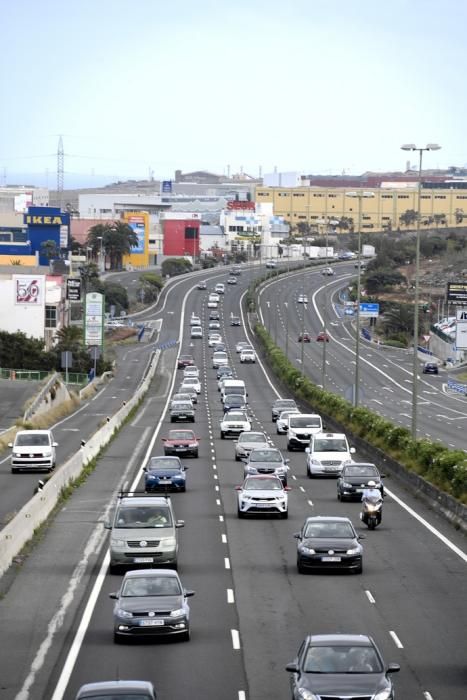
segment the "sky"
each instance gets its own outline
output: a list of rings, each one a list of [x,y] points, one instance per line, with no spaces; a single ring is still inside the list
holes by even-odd
[[[399,147],[405,143],[439,143],[443,150],[423,155],[426,168],[467,164],[465,71],[467,67],[467,3],[462,0],[391,0],[282,0],[81,0],[72,3],[61,0],[5,0],[0,32],[3,58],[0,73],[0,185],[18,183],[22,177],[55,188],[58,138],[62,134],[65,154],[65,188],[81,177],[90,187],[104,179],[148,178],[150,171],[156,179],[173,179],[175,168],[186,172],[203,169],[222,174],[243,172],[256,176],[277,170],[318,174],[358,174],[365,171],[404,170],[408,157]]]

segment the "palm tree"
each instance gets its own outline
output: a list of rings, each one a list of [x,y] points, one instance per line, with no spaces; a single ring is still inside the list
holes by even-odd
[[[126,222],[120,221],[117,221],[104,224],[97,224],[89,229],[87,240],[88,244],[92,249],[95,255],[100,251],[102,242],[102,248],[105,253],[110,259],[110,265],[111,269],[117,269],[121,268],[122,260],[123,255],[127,255],[131,253],[131,248],[138,246],[138,237],[131,227]]]
[[[56,348],[59,350],[76,351],[82,347],[83,339],[83,332],[81,327],[75,326],[64,326],[57,331],[56,336]]]
[[[382,320],[382,325],[387,336],[388,335],[402,333],[408,335],[413,333],[414,323],[414,307],[409,304],[399,304],[385,311]]]
[[[408,227],[414,224],[417,220],[418,215],[416,211],[412,209],[408,209],[410,210],[407,210],[399,216],[399,221],[405,225],[407,227]]]
[[[54,258],[59,257],[60,252],[58,246],[54,240],[46,240],[41,243],[40,247],[42,255],[47,258],[49,263]]]

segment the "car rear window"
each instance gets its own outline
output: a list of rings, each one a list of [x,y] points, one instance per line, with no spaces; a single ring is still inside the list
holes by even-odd
[[[314,441],[313,448],[313,452],[347,452],[348,448],[346,440],[340,439],[320,439]]]
[[[313,427],[321,428],[321,422],[320,418],[300,417],[295,418],[290,418],[289,423],[290,427],[297,428],[295,427],[302,428],[315,428]]]

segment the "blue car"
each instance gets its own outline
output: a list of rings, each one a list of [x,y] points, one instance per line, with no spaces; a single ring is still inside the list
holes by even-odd
[[[166,491],[170,490],[177,491],[186,491],[186,475],[187,467],[183,466],[179,458],[175,456],[159,456],[155,457],[151,457],[148,463],[144,468],[145,476],[145,492]]]

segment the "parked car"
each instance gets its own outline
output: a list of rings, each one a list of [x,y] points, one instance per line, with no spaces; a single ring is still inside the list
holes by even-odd
[[[247,431],[239,434],[238,439],[236,442],[235,451],[235,460],[239,461],[248,457],[252,449],[268,448],[270,446],[270,442],[264,432]]]
[[[167,437],[163,437],[162,440],[164,444],[164,455],[182,454],[191,455],[197,458],[199,451],[199,439],[192,430],[177,429],[173,430],[170,430]]]
[[[170,417],[170,422],[182,421],[187,422],[195,422],[195,413],[193,405],[191,402],[183,401],[172,401],[170,405],[169,413]]]
[[[148,495],[143,495],[127,492],[120,495],[113,513],[113,518],[105,523],[105,527],[111,530],[110,537],[110,572],[115,573],[119,567],[124,566],[136,567],[140,565],[165,566],[177,567],[178,551],[177,529],[184,526],[184,521],[177,521],[174,515],[171,499],[167,497]]]
[[[353,499],[361,500],[363,491],[368,487],[369,481],[373,481],[377,484],[375,488],[379,488],[384,498],[384,488],[381,474],[375,465],[371,463],[351,463],[344,466],[337,480],[337,499],[343,501]]]
[[[20,471],[42,471],[51,472],[56,467],[56,448],[58,445],[51,430],[22,430],[17,432],[13,442],[7,444],[12,450],[10,461],[11,469],[11,473],[16,473]]]
[[[243,363],[255,363],[256,361],[256,354],[254,350],[249,348],[245,348],[241,351],[240,356],[240,362]]]
[[[274,475],[280,478],[285,485],[287,485],[287,474],[289,470],[288,464],[289,460],[284,458],[281,452],[276,448],[270,446],[267,448],[259,448],[251,450],[246,461],[244,463],[244,477],[256,474],[265,475]]]
[[[222,440],[227,436],[236,436],[243,432],[251,430],[251,423],[245,411],[232,410],[224,414],[223,418],[220,422],[220,436]]]
[[[183,354],[178,357],[177,364],[178,368],[184,368],[190,365],[194,365],[194,359],[192,355],[187,354]]]
[[[362,573],[363,548],[359,540],[363,537],[358,535],[349,518],[333,516],[311,516],[306,519],[300,532],[293,534],[297,541],[297,569],[299,573],[320,569],[327,570],[344,569],[358,573]]]
[[[425,362],[422,370],[423,374],[437,374],[439,373],[439,369],[437,364],[433,362]]]
[[[133,680],[114,680],[89,683],[81,686],[74,700],[156,700],[156,691],[152,683],[147,681]]]
[[[306,698],[335,698],[344,696],[349,700],[359,699],[394,700],[394,688],[390,675],[400,670],[399,664],[392,663],[386,666],[379,650],[372,638],[366,635],[342,634],[309,634],[302,643],[297,656],[292,663],[287,664],[286,669],[291,675],[292,700],[302,700]]]
[[[306,448],[307,458],[307,475],[310,479],[315,476],[338,476],[341,472],[345,464],[353,461],[352,456],[355,452],[355,448],[349,446],[346,435],[342,433],[318,433],[311,436],[309,447]]]
[[[299,414],[299,410],[294,400],[290,399],[276,399],[273,404],[272,409],[272,421],[275,422],[282,411],[286,410],[290,410],[290,411],[294,410]]]
[[[182,585],[177,572],[172,570],[149,569],[142,571],[130,571],[125,574],[119,590],[110,594],[110,598],[116,601],[113,614],[114,618],[114,642],[118,643],[125,638],[151,636],[156,637],[172,635],[178,636],[184,641],[190,641],[190,609],[186,599],[194,595],[194,591],[185,589]]]
[[[299,334],[298,337],[298,342],[310,343],[311,341],[311,337],[309,333],[305,331],[305,332]]]
[[[147,493],[151,492],[172,490],[177,491],[186,491],[186,469],[181,462],[179,457],[175,456],[156,456],[151,458],[143,469],[144,473],[145,490]]]
[[[330,341],[330,337],[329,336],[325,331],[320,331],[322,332],[319,332],[316,338],[316,341],[319,342],[328,342]]]
[[[283,484],[280,478],[276,476],[268,476],[256,475],[246,477],[242,486],[238,486],[236,490],[238,491],[237,512],[238,518],[243,518],[247,515],[259,514],[266,515],[278,515],[285,520],[288,516],[288,497],[287,492],[289,488]]]

